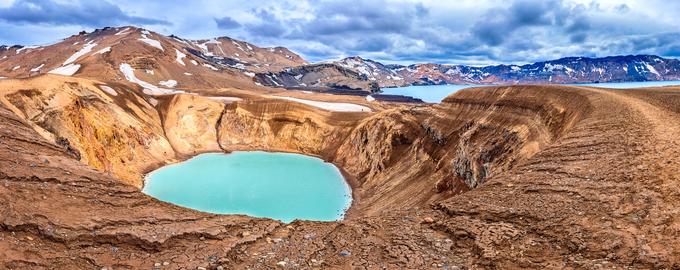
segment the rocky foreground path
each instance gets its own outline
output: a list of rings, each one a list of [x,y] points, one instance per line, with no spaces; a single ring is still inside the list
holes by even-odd
[[[237,216],[219,216],[203,214],[155,201],[108,176],[88,168],[70,157],[67,151],[43,140],[7,109],[0,109],[0,268],[13,269],[273,269],[355,269],[571,268],[680,268],[680,134],[680,89],[611,90],[572,87],[554,91],[575,91],[587,97],[585,116],[551,144],[510,170],[491,176],[478,188],[430,206],[383,212],[335,223],[301,222],[282,224],[274,221]]]

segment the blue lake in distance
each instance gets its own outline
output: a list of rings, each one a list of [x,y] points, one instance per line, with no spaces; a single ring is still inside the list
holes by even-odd
[[[411,86],[395,88],[382,88],[383,94],[410,96],[410,97],[419,98],[425,102],[432,103],[440,103],[445,97],[462,89],[473,87],[487,86],[489,85],[431,85],[427,86]],[[567,85],[586,86],[620,89],[632,88],[680,85],[680,81],[647,81],[645,82],[633,82],[611,83],[572,84]]]
[[[144,193],[163,201],[205,212],[220,214],[242,214],[257,217],[266,217],[286,222],[295,220],[334,221],[343,219],[345,211],[352,205],[351,189],[337,167],[318,158],[299,154],[252,151],[253,152],[213,153],[201,154],[183,162],[162,167],[148,174],[145,180]]]

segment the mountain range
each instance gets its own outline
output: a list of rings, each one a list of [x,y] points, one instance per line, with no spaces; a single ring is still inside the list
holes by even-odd
[[[522,65],[510,65],[476,66],[437,64],[387,65],[357,56],[319,63],[309,63],[297,54],[284,47],[262,48],[250,43],[226,37],[200,40],[184,39],[173,35],[166,36],[136,27],[108,27],[90,32],[82,32],[51,45],[26,47],[17,45],[0,47],[0,78],[24,78],[46,73],[119,81],[124,79],[155,93],[169,93],[183,89],[209,89],[228,87],[240,89],[253,88],[285,88],[324,92],[329,91],[341,92],[376,93],[382,88],[415,85],[465,84],[545,84],[675,80],[680,79],[680,60],[650,55],[615,56],[599,58],[573,57]]]

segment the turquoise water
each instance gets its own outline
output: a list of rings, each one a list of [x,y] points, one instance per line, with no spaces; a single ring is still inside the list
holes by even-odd
[[[428,86],[412,86],[393,88],[385,88],[381,89],[385,95],[386,94],[399,95],[408,96],[421,99],[425,102],[432,103],[438,103],[442,101],[447,96],[460,90],[465,88],[482,86],[484,85],[430,85]]]
[[[419,98],[426,102],[433,103],[439,103],[447,96],[465,88],[483,86],[485,85],[434,85],[430,86],[413,86],[394,88],[382,88],[384,94],[388,94],[401,95]],[[676,85],[680,85],[680,81],[649,81],[645,82],[635,82],[613,83],[572,84],[570,85],[587,86],[621,89],[631,88],[663,86]]]
[[[297,154],[254,151],[253,152],[213,153],[202,154],[183,162],[163,167],[147,175],[143,192],[160,200],[205,212],[221,214],[242,214],[257,217],[266,217],[286,222],[296,219],[304,220],[329,221],[341,220],[351,204],[351,190],[337,167],[318,158]]]

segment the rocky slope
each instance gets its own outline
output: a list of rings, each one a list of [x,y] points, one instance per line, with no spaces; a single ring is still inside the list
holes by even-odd
[[[260,48],[249,43],[224,37],[210,40],[188,40],[173,36],[166,36],[136,27],[110,27],[102,29],[98,29],[90,33],[82,32],[51,45],[35,47],[7,46],[0,47],[0,78],[26,78],[48,73],[66,76],[94,79],[106,83],[139,87],[147,95],[152,96],[177,92],[200,92],[205,89],[232,88],[265,91],[253,79],[256,72],[277,71],[285,67],[300,65],[307,63],[297,55],[284,48]]]
[[[138,93],[122,86],[110,85],[117,95],[102,89],[102,83],[86,79],[57,76],[41,76],[31,79],[1,81],[0,130],[0,200],[5,206],[0,215],[0,264],[9,269],[28,268],[197,268],[273,268],[352,268],[356,267],[419,268],[461,267],[502,268],[526,267],[539,268],[618,266],[649,267],[673,267],[677,258],[673,199],[680,164],[673,122],[679,122],[680,90],[610,91],[587,88],[525,86],[467,89],[453,95],[438,105],[393,105],[375,108],[374,112],[341,113],[329,111],[286,100],[245,96],[239,101],[183,94],[161,96],[154,107]],[[346,222],[295,222],[288,225],[269,220],[237,216],[204,214],[159,202],[140,193],[141,174],[155,167],[205,151],[224,151],[254,149],[287,151],[318,155],[342,167],[353,188],[355,201]]]
[[[600,58],[572,57],[524,65],[503,65],[479,67],[452,65],[437,65],[431,64],[397,67],[398,72],[405,80],[415,84],[511,84],[542,83],[585,83],[610,82],[676,80],[680,77],[680,61],[676,59],[667,59],[656,56],[646,55],[615,56]]]
[[[462,84],[550,84],[642,81],[671,80],[680,80],[680,61],[676,59],[669,59],[648,55],[615,56],[600,58],[574,57],[523,65],[502,65],[478,67],[474,66],[435,64],[387,65],[359,57],[350,57],[331,63],[354,71],[365,76],[368,80],[376,83],[381,87],[397,87],[413,85]]]
[[[291,68],[287,68],[279,72],[260,73],[255,76],[259,83],[267,86],[323,92],[327,92],[341,90],[358,92],[358,95],[366,95],[371,93],[375,93],[380,91],[379,85],[374,81],[370,80],[365,74],[359,73],[351,69],[334,64],[323,63],[319,64],[312,64]]]

